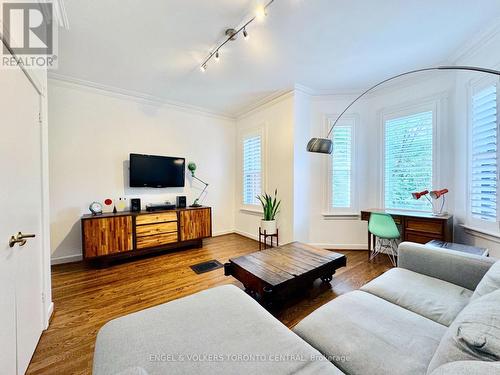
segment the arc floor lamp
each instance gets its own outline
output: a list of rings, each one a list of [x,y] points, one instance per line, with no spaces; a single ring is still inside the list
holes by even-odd
[[[474,71],[486,73],[500,76],[500,71],[480,67],[470,66],[438,66],[436,67],[431,67],[414,70],[399,74],[386,79],[372,86],[357,97],[341,112],[329,130],[325,138],[312,138],[307,145],[307,151],[316,153],[331,154],[333,150],[333,143],[330,136],[335,126],[343,115],[360,99],[369,92],[387,82],[403,76],[421,72],[436,70],[451,70]]]

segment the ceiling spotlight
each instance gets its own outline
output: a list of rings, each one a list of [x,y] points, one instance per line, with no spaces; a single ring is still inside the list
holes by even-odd
[[[261,21],[267,16],[267,12],[265,7],[264,6],[260,6],[256,9],[256,13],[255,15],[257,20]]]
[[[219,62],[220,58],[219,51],[217,50],[215,54],[215,61],[218,62]]]
[[[205,72],[207,68],[206,65],[207,64],[203,64],[200,68],[201,72]]]
[[[248,31],[247,33],[246,28],[243,29],[243,34],[244,40],[248,40],[249,38]]]

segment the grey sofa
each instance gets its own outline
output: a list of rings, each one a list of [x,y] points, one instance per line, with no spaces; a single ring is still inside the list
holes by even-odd
[[[470,255],[444,249],[431,249],[414,243],[402,243],[399,248],[399,265],[355,291],[342,295],[313,312],[290,331],[242,291],[233,286],[219,287],[114,320],[106,324],[98,334],[94,358],[94,374],[234,374],[316,374],[389,375],[393,374],[452,375],[500,374],[500,263],[492,259]]]

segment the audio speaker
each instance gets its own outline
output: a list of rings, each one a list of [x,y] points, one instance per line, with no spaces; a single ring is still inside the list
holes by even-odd
[[[131,199],[131,211],[134,212],[140,212],[141,210],[141,200],[137,198],[133,198],[135,199]]]
[[[177,196],[176,200],[176,204],[177,208],[186,208],[186,204],[187,200],[186,196]]]

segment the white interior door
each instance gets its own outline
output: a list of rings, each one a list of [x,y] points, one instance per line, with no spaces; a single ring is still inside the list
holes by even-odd
[[[0,373],[5,374],[24,374],[27,368],[43,329],[42,272],[42,243],[41,238],[42,218],[41,129],[39,118],[40,108],[40,97],[35,88],[20,69],[2,69],[0,73],[0,204],[2,208],[0,216],[0,359]],[[19,232],[26,234],[35,234],[36,238],[29,238],[23,246],[16,244],[10,248],[8,239]]]

